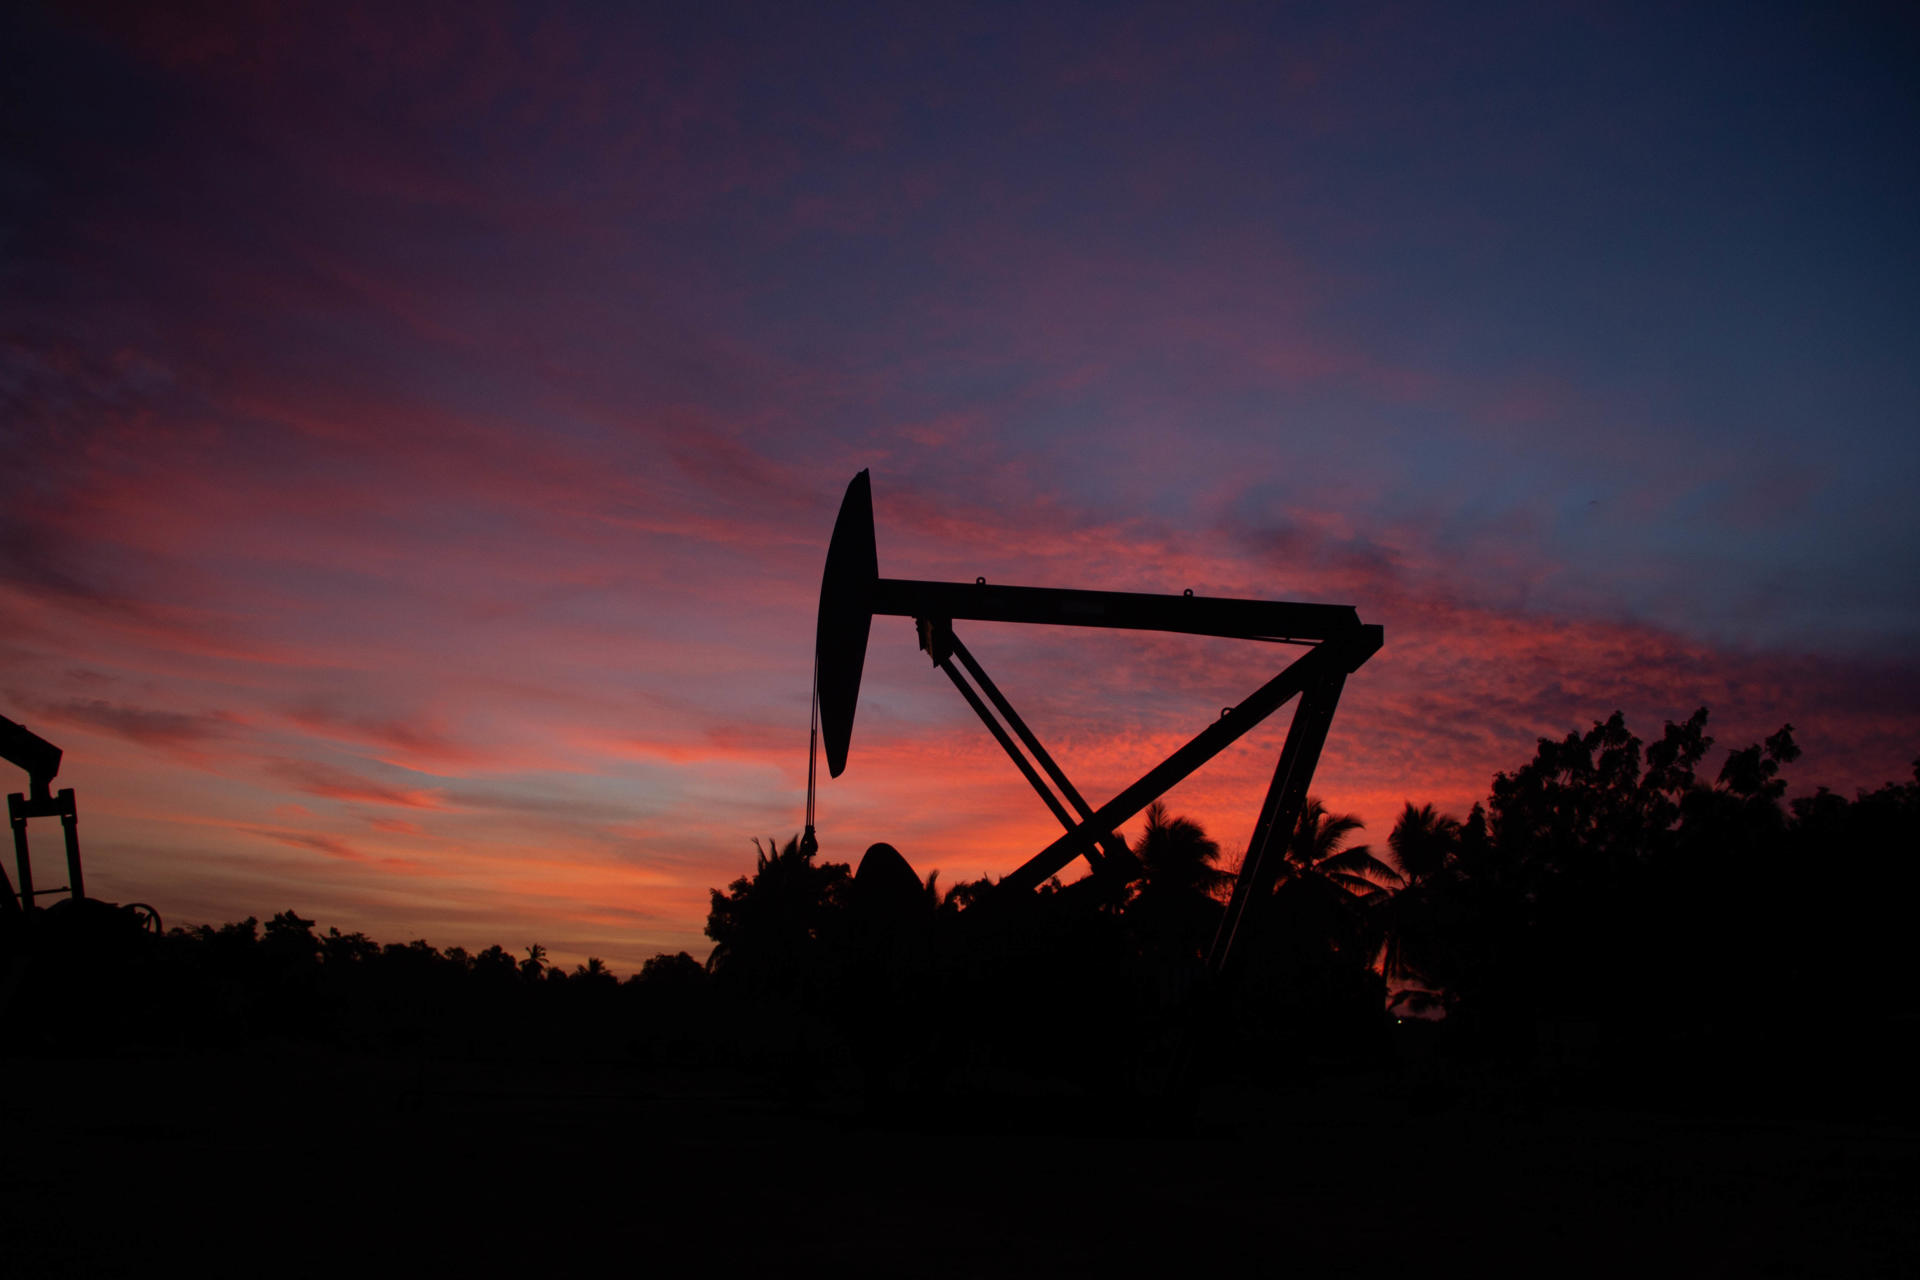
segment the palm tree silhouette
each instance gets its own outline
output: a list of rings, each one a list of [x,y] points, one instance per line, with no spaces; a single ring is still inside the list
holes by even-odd
[[[1433,986],[1435,973],[1446,969],[1446,937],[1454,931],[1447,921],[1460,877],[1461,823],[1450,816],[1436,812],[1431,803],[1417,807],[1407,802],[1388,839],[1389,848],[1405,883],[1386,905],[1380,963],[1383,974],[1391,981]],[[1406,998],[1416,1013],[1421,996],[1442,1005],[1445,999],[1432,993],[1403,990],[1395,1000]]]
[[[590,955],[584,964],[577,965],[574,971],[574,977],[585,981],[592,985],[603,986],[611,985],[618,980],[601,958]]]
[[[1330,886],[1357,900],[1366,902],[1399,886],[1403,878],[1391,867],[1374,856],[1369,845],[1347,845],[1347,840],[1354,832],[1364,829],[1364,824],[1355,814],[1329,814],[1322,800],[1311,796],[1305,801],[1293,837],[1286,848],[1286,861],[1280,873],[1279,883],[1316,883]]]
[[[755,838],[756,866],[753,876],[737,878],[724,893],[713,889],[706,933],[716,944],[707,962],[709,973],[773,989],[790,987],[797,982],[842,910],[853,875],[846,864],[813,862],[814,851],[797,835],[782,845],[771,837],[764,846]]]
[[[1374,856],[1369,845],[1346,843],[1364,824],[1355,814],[1329,814],[1321,798],[1307,798],[1275,880],[1274,897],[1276,922],[1303,939],[1319,940],[1338,952],[1349,953],[1364,948],[1372,932],[1365,908],[1384,902],[1403,879],[1393,868]]]
[[[1215,898],[1233,882],[1233,874],[1216,866],[1220,853],[1219,845],[1196,823],[1185,817],[1170,817],[1163,801],[1155,800],[1145,811],[1146,824],[1132,850],[1142,869],[1142,892]]]
[[[536,943],[526,947],[527,959],[521,961],[519,966],[522,975],[530,979],[537,979],[542,976],[546,966],[546,949],[540,944]]]
[[[1141,874],[1125,912],[1154,947],[1170,947],[1169,953],[1197,958],[1218,925],[1222,892],[1233,882],[1233,875],[1217,866],[1221,850],[1200,825],[1187,818],[1170,816],[1164,803],[1155,800],[1146,811],[1146,823],[1132,850]]]
[[[1450,869],[1460,842],[1460,823],[1450,816],[1436,812],[1431,804],[1416,807],[1408,801],[1388,840],[1389,849],[1407,886],[1417,886]]]

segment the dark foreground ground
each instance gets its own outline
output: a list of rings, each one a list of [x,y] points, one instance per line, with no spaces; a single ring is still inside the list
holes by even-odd
[[[1443,1106],[1413,1105],[1395,1081],[1364,1076],[1209,1097],[1192,1122],[1172,1126],[1068,1098],[901,1104],[881,1123],[853,1103],[776,1101],[750,1080],[718,1074],[579,1067],[415,1063],[342,1053],[256,1048],[211,1055],[0,1059],[7,1108],[0,1179],[0,1270],[9,1275],[231,1274],[736,1275],[1406,1274],[1442,1266],[1503,1274],[1903,1275],[1920,1266],[1920,1134],[1908,1125],[1672,1114],[1515,1099],[1499,1080],[1471,1081]]]

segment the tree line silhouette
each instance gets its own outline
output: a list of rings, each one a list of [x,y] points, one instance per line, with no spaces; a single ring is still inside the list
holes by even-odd
[[[1823,789],[1787,802],[1784,769],[1799,757],[1790,726],[1709,768],[1705,708],[1644,744],[1619,715],[1538,747],[1462,819],[1409,801],[1377,853],[1356,818],[1310,799],[1284,848],[1284,867],[1220,981],[1205,966],[1234,876],[1201,826],[1156,804],[1147,810],[1131,879],[1052,881],[1030,896],[984,911],[991,879],[942,886],[881,845],[860,866],[820,859],[799,840],[755,842],[755,867],[710,897],[710,959],[659,954],[623,982],[594,957],[566,971],[535,944],[520,952],[377,943],[294,914],[89,943],[38,960],[38,979],[16,990],[14,1022],[50,1044],[127,1039],[199,1044],[267,1038],[452,1054],[605,1056],[764,1071],[803,1091],[843,1073],[880,1097],[940,1086],[993,1091],[1064,1080],[1100,1093],[1162,1090],[1191,1070],[1239,1070],[1264,1081],[1406,1060],[1408,1043],[1459,1060],[1532,1062],[1589,1079],[1736,1092],[1796,1072],[1831,1077],[1843,1062],[1858,1091],[1894,1093],[1914,1025],[1901,1006],[1920,836],[1920,776],[1846,798]]]
[[[1132,848],[1139,874],[1125,885],[1049,883],[1018,908],[966,927],[989,881],[938,888],[937,872],[894,904],[894,936],[875,941],[847,865],[815,861],[797,840],[760,846],[754,872],[711,896],[714,989],[817,1009],[887,1047],[949,1064],[982,1054],[1086,1080],[1091,1062],[1165,1072],[1170,1064],[1141,1060],[1157,1046],[1204,1038],[1216,1069],[1238,1062],[1257,1078],[1395,1058],[1395,1037],[1469,1061],[1531,1062],[1611,1091],[1767,1098],[1785,1078],[1841,1084],[1859,1099],[1894,1105],[1916,1036],[1906,1005],[1907,907],[1920,887],[1920,760],[1911,778],[1846,798],[1823,788],[1787,802],[1784,769],[1800,757],[1790,725],[1709,765],[1705,707],[1648,743],[1631,734],[1621,713],[1558,740],[1540,739],[1531,760],[1494,776],[1488,797],[1461,818],[1407,802],[1380,853],[1357,840],[1361,821],[1310,799],[1284,850],[1284,866],[1221,984],[1211,990],[1204,966],[1233,876],[1200,825],[1153,805]]]

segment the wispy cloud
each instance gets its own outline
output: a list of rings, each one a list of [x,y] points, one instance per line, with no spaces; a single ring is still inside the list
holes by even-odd
[[[242,716],[229,712],[188,713],[116,704],[103,699],[70,699],[51,702],[9,689],[8,701],[54,723],[78,725],[101,730],[143,745],[155,747],[181,747],[230,736],[247,724]]]
[[[395,787],[375,782],[352,773],[314,760],[280,759],[267,762],[265,769],[275,779],[303,793],[328,799],[414,809],[435,809],[445,807],[437,792],[429,789]]]

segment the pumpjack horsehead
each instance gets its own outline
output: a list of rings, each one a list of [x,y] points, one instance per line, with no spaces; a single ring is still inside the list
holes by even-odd
[[[1085,858],[1095,879],[1128,876],[1133,859],[1115,829],[1287,704],[1298,702],[1208,963],[1215,973],[1223,967],[1251,905],[1265,899],[1283,859],[1284,844],[1297,823],[1344,684],[1383,644],[1382,627],[1363,623],[1352,606],[1181,595],[1063,589],[895,579],[879,576],[869,473],[863,469],[847,486],[828,548],[817,617],[814,688],[815,741],[824,740],[829,775],[838,778],[846,768],[871,622],[876,614],[914,619],[921,648],[947,676],[1064,828],[1064,833],[999,882],[983,906],[1031,893],[1077,858]],[[1099,808],[1091,807],[954,631],[957,620],[1171,632],[1297,646],[1305,652]],[[915,882],[911,869],[891,846],[875,845],[863,860],[855,882]],[[815,772],[810,754],[805,843],[814,847]]]

